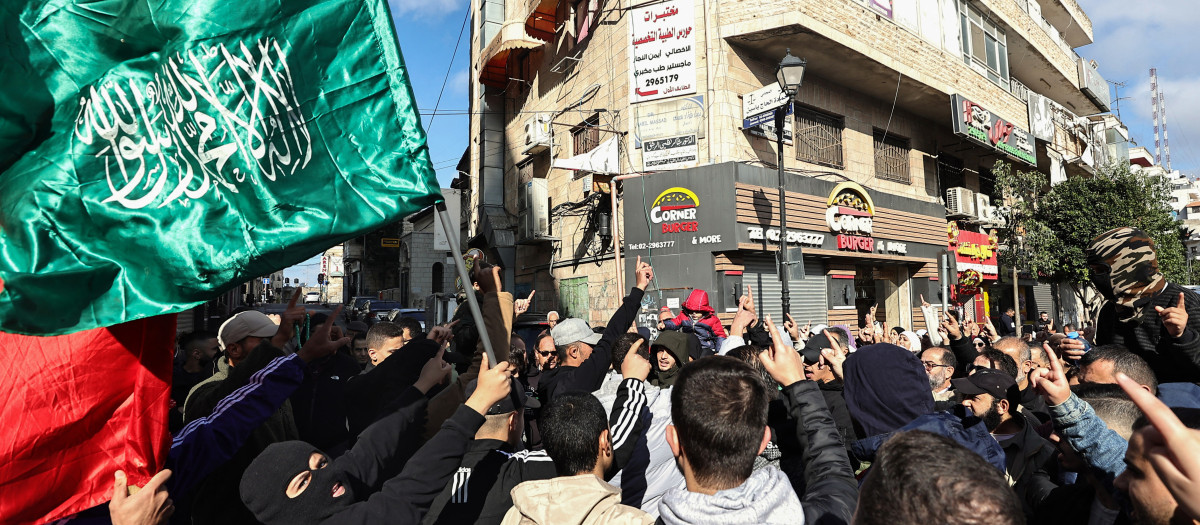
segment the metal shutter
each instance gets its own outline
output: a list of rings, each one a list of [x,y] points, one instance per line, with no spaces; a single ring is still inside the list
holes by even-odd
[[[1050,319],[1057,320],[1059,316],[1053,300],[1053,287],[1048,284],[1039,284],[1033,286],[1033,293],[1036,310],[1029,314],[1031,322],[1037,319],[1040,311],[1046,311],[1049,315]]]
[[[789,286],[793,319],[802,325],[811,320],[814,325],[827,323],[827,290],[824,266],[821,260],[809,257],[805,257],[805,280],[791,280]],[[747,255],[744,259],[743,285],[749,285],[753,287],[757,310],[760,317],[770,314],[773,321],[780,323],[786,319],[782,316],[781,297],[781,283],[777,275],[774,255]]]

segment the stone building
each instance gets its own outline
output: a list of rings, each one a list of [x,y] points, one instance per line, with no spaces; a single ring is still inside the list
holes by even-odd
[[[913,326],[920,296],[936,303],[948,284],[956,296],[965,293],[968,312],[978,316],[1011,299],[1011,282],[1002,286],[987,234],[999,224],[992,168],[998,160],[1057,176],[1087,176],[1106,161],[1105,133],[1087,118],[1108,111],[1110,92],[1096,65],[1072,51],[1093,41],[1091,22],[1074,0],[756,0],[700,2],[681,0],[627,4],[610,0],[473,0],[470,144],[466,156],[470,183],[468,236],[495,249],[509,270],[506,283],[521,295],[536,287],[534,309],[605,322],[628,286],[633,257],[649,258],[659,271],[643,322],[651,325],[655,306],[673,306],[692,289],[708,289],[718,312],[726,312],[744,285],[759,282],[761,311],[779,311],[773,254],[778,250],[777,150],[770,112],[779,104],[775,69],[787,52],[808,60],[804,77],[785,125],[784,159],[791,245],[804,249],[804,277],[790,282],[797,321],[856,324],[874,303],[891,326]],[[1021,310],[1044,309],[1046,285],[1022,279]],[[677,199],[704,219],[663,221],[661,199]],[[941,274],[938,260],[949,252],[967,257],[955,268],[982,281],[967,287],[959,275]],[[622,275],[618,275],[613,239],[620,239]],[[611,183],[612,174],[643,175]],[[834,224],[859,224],[857,231],[843,231]],[[608,203],[616,190],[618,209]]]

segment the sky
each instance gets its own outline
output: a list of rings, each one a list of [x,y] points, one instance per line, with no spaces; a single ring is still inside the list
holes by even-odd
[[[1149,69],[1156,66],[1167,105],[1172,167],[1194,177],[1200,177],[1200,62],[1192,56],[1200,47],[1200,11],[1188,0],[1155,0],[1133,4],[1127,0],[1077,0],[1092,22],[1095,43],[1076,49],[1081,56],[1098,61],[1101,74],[1111,83],[1124,83],[1117,90],[1117,108],[1134,141],[1152,151],[1154,138],[1149,83]],[[468,100],[470,27],[463,27],[469,8],[469,0],[388,0],[396,26],[400,47],[408,67],[422,120],[427,132],[431,158],[443,188],[456,176],[456,165],[468,143]],[[319,267],[319,256],[285,271],[285,276],[298,277],[310,284],[315,283]]]
[[[396,27],[400,48],[410,75],[423,124],[427,132],[431,159],[437,172],[439,183],[445,188],[457,174],[456,167],[468,143],[468,119],[465,113],[468,107],[470,27],[462,27],[469,8],[469,0],[388,0]],[[284,277],[297,278],[309,285],[315,285],[321,256],[317,255],[305,262],[285,270]],[[438,103],[439,91],[442,99]]]
[[[1100,74],[1110,82],[1125,83],[1118,89],[1120,117],[1129,129],[1134,140],[1154,154],[1154,139],[1149,74],[1150,67],[1156,67],[1167,108],[1172,167],[1193,177],[1200,176],[1200,64],[1193,55],[1200,47],[1200,11],[1191,0],[1155,0],[1144,2],[1130,2],[1126,0],[1077,0],[1092,22],[1094,43],[1075,49],[1080,56],[1098,61]]]

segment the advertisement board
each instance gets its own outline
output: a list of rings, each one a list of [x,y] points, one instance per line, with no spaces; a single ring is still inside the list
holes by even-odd
[[[664,2],[635,7],[630,10],[631,15],[630,54],[631,62],[630,103],[637,103],[696,93],[697,89],[694,23],[695,24],[694,2],[686,0],[671,0]]]
[[[1011,158],[1036,167],[1036,151],[1033,136],[1028,132],[1001,118],[982,106],[955,93],[952,97],[952,124],[954,133],[978,144],[1004,153]]]

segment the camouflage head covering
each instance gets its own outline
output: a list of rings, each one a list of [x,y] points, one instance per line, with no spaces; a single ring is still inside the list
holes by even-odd
[[[1094,238],[1087,247],[1087,264],[1092,268],[1091,281],[1107,299],[1115,301],[1118,306],[1118,315],[1122,321],[1141,320],[1142,308],[1156,295],[1164,289],[1167,283],[1158,266],[1153,240],[1143,231],[1128,226],[1110,230]],[[1096,267],[1109,269],[1107,273],[1097,272]]]

